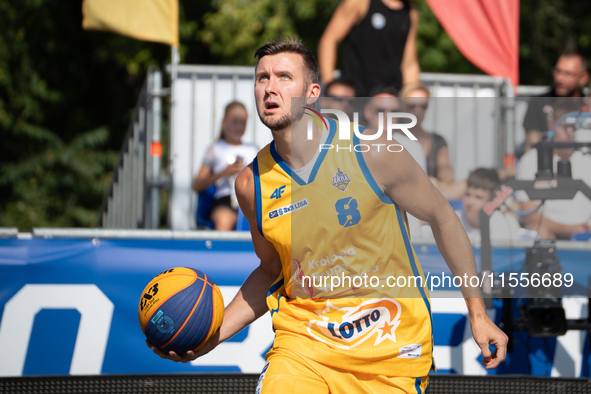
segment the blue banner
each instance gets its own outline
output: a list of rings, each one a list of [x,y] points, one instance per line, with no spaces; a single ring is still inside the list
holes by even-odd
[[[259,263],[250,241],[133,239],[26,239],[0,239],[0,376],[90,374],[114,374],[192,372],[239,372],[258,373],[264,364],[264,357],[274,340],[269,313],[204,357],[186,364],[160,360],[144,343],[145,338],[139,326],[137,308],[143,288],[157,274],[172,267],[183,266],[201,270],[213,278],[222,291],[226,304],[230,301],[246,278]],[[464,301],[460,298],[440,298],[434,295],[432,302],[436,362],[440,372],[476,375],[490,373],[519,373],[560,376],[590,376],[588,335],[584,332],[570,331],[562,337],[545,339],[529,337],[525,331],[515,334],[515,351],[497,371],[488,372],[480,365],[478,348],[472,339]],[[439,274],[447,269],[436,247],[419,245],[414,247],[426,273]],[[493,266],[502,268],[523,266],[525,254],[522,249],[494,249]],[[558,251],[565,272],[588,263],[590,251]],[[568,318],[586,317],[587,300],[583,298],[563,299]],[[501,305],[490,311],[491,318],[500,321]],[[587,278],[577,278],[581,285],[586,282]]]

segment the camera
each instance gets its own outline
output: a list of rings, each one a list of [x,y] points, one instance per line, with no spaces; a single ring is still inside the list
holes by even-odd
[[[541,285],[535,286],[531,280],[527,289],[528,299],[522,307],[522,316],[526,321],[529,334],[533,337],[553,337],[563,335],[567,332],[567,324],[565,312],[560,298],[561,294],[561,288],[554,286],[554,281],[550,281],[550,286]],[[535,277],[539,278],[548,277],[553,278],[555,273],[562,274],[560,261],[557,255],[554,241],[537,241],[533,247],[526,249],[526,259],[524,267],[530,278]]]

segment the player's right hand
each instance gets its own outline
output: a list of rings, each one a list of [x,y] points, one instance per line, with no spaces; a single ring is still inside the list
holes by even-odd
[[[184,354],[179,354],[173,351],[169,351],[168,353],[164,352],[156,346],[152,344],[147,340],[145,341],[147,346],[152,349],[152,351],[160,357],[164,359],[173,360],[171,361],[186,363],[196,359],[208,353],[216,347],[219,343],[219,330],[211,340],[207,343],[200,349],[196,353],[191,350]]]

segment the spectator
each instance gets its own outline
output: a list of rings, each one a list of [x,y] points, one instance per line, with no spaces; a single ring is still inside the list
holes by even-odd
[[[418,61],[416,44],[419,15],[417,10],[410,0],[342,0],[328,24],[320,40],[318,48],[318,58],[323,83],[327,84],[333,79],[337,60],[337,47],[342,41],[342,76],[353,81],[357,95],[361,97],[367,97],[374,86],[393,86],[399,90],[402,86],[419,80],[420,68]]]
[[[428,176],[433,177],[442,182],[452,182],[454,179],[453,170],[450,163],[449,150],[447,143],[444,137],[434,132],[432,133],[425,130],[422,125],[429,103],[430,93],[427,87],[421,83],[414,83],[404,87],[400,92],[400,95],[403,99],[403,111],[411,113],[415,115],[417,119],[417,124],[412,129],[412,133],[419,141],[423,149],[427,162],[427,172]]]
[[[481,238],[480,225],[480,214],[485,204],[490,200],[492,193],[500,187],[501,181],[497,170],[486,168],[478,168],[470,172],[466,181],[464,181],[467,185],[465,192],[462,198],[462,208],[455,211],[468,235],[472,242],[479,242]],[[490,240],[528,239],[529,240],[534,239],[537,234],[533,231],[521,229],[518,220],[511,214],[495,210],[490,218],[489,227]],[[416,235],[419,237],[428,238],[433,237],[432,230],[428,224],[423,224]]]
[[[537,230],[542,239],[570,239],[573,233],[591,231],[591,202],[579,191],[572,200],[546,200],[543,207],[536,212],[523,218],[525,227],[531,229]],[[555,174],[558,161],[562,159],[570,160],[573,179],[581,179],[591,186],[591,156],[571,149],[555,149],[553,160]],[[552,129],[560,118],[568,113],[580,110],[580,100],[576,98],[562,98],[555,101],[553,105],[552,118],[548,123],[547,128]],[[535,148],[524,154],[518,165],[517,179],[535,179],[535,175],[538,170],[537,159],[537,151]],[[571,127],[566,127],[563,122],[556,127],[552,142],[574,142],[575,129]],[[534,209],[539,205],[540,201],[530,201],[525,193],[521,191],[515,194],[520,203],[521,210],[526,211]]]
[[[399,93],[403,100],[403,111],[414,114],[417,118],[417,125],[410,130],[420,143],[426,158],[427,168],[427,174],[443,195],[448,199],[457,199],[462,198],[466,190],[466,180],[454,182],[454,175],[449,156],[449,148],[444,137],[434,132],[432,133],[425,130],[422,125],[429,104],[430,94],[428,87],[421,83],[413,83],[405,86]]]
[[[353,83],[349,80],[341,78],[333,80],[325,86],[325,92],[321,102],[321,107],[340,110],[346,113],[350,119],[353,119],[354,99],[356,95],[355,89]],[[330,117],[331,113],[326,115]]]
[[[541,133],[547,131],[547,119],[552,117],[551,111],[552,105],[557,98],[564,97],[583,97],[582,89],[589,82],[588,65],[587,60],[580,54],[576,52],[567,52],[560,56],[555,66],[553,73],[553,83],[551,89],[547,92],[537,97],[531,97],[529,104],[523,123],[526,134],[525,140],[516,150],[516,154],[517,158],[521,158],[521,156],[531,150],[531,146],[541,140]],[[577,100],[579,108],[583,105],[582,100]]]
[[[363,109],[363,114],[369,128],[377,131],[380,127],[380,116],[382,116],[382,129],[385,134],[387,123],[387,112],[400,112],[400,100],[394,95],[395,89],[387,87],[381,90],[382,92],[375,95],[367,102]],[[408,151],[421,168],[426,172],[427,166],[425,155],[418,141],[413,141],[399,131],[393,132],[393,138]],[[411,236],[420,236],[421,224],[420,220],[409,214],[407,216]]]
[[[198,193],[202,192],[215,183],[215,193],[210,218],[214,222],[214,230],[228,231],[234,229],[237,219],[237,206],[233,184],[236,176],[248,163],[253,160],[259,150],[255,145],[241,142],[245,131],[248,115],[246,108],[243,104],[237,101],[233,101],[226,106],[221,126],[221,131],[219,140],[210,146],[207,151],[202,165],[193,182],[193,190]]]
[[[387,122],[387,112],[400,112],[400,103],[398,98],[392,93],[384,93],[390,89],[385,88],[383,93],[378,93],[370,99],[364,107],[363,114],[369,128],[377,130],[380,128],[380,116],[382,116],[382,129],[385,133]],[[426,173],[427,165],[425,155],[419,143],[410,139],[399,131],[396,131],[393,135],[394,139],[406,149],[413,157]]]
[[[493,169],[483,168],[478,168],[469,174],[467,181],[467,188],[464,196],[462,200],[462,211],[456,211],[468,235],[471,240],[480,240],[480,213],[485,203],[490,200],[492,193],[500,187],[501,182],[497,171]],[[520,227],[519,223],[515,217],[509,214],[496,210],[490,218],[490,237],[495,240],[504,239],[516,239],[520,234]]]

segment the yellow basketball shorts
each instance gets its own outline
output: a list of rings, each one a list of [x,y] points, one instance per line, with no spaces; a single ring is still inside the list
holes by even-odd
[[[392,377],[359,373],[336,369],[304,358],[294,353],[272,351],[263,369],[256,388],[256,394],[269,394],[273,393],[290,394],[358,394],[391,393],[400,394],[405,393],[422,394],[426,392],[429,381],[428,376],[416,378],[412,377]]]

